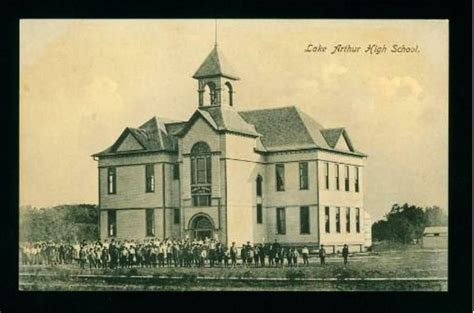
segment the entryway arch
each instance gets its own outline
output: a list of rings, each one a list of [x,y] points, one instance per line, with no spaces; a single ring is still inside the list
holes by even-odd
[[[202,213],[198,213],[191,218],[189,228],[191,231],[191,238],[199,240],[204,240],[207,238],[212,239],[214,231],[214,224],[212,219],[209,215]]]

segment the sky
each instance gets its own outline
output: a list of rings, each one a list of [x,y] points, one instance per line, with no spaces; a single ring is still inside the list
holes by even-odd
[[[384,216],[394,203],[409,203],[424,207],[435,205],[448,208],[448,21],[439,20],[217,20],[217,35],[219,49],[242,79],[234,85],[236,110],[248,110],[295,105],[326,127],[345,127],[356,149],[366,153],[364,205],[375,221]],[[153,116],[187,121],[197,107],[197,82],[191,77],[213,47],[215,39],[215,20],[20,20],[20,204],[40,207],[72,203],[98,203],[97,164],[90,156],[110,146],[126,127],[137,127]],[[359,46],[364,50],[369,44],[386,45],[388,51],[377,55],[365,53],[330,53],[337,44]],[[418,53],[390,53],[393,44],[418,47]],[[308,44],[327,46],[326,53],[304,52]]]

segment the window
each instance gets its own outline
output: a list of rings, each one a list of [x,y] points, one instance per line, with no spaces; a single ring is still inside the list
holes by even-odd
[[[328,233],[330,232],[330,209],[329,207],[325,207],[325,232]]]
[[[232,85],[228,82],[226,82],[225,85],[227,93],[227,97],[228,97],[227,101],[230,107],[231,106],[232,108],[233,104],[233,90]]]
[[[211,152],[209,146],[203,142],[197,142],[191,150],[191,190],[193,206],[211,206],[211,179],[212,175],[211,168]]]
[[[146,191],[147,193],[156,191],[155,190],[155,180],[154,165],[153,164],[149,165],[146,165],[145,169],[146,175]]]
[[[340,164],[335,164],[336,178],[336,190],[340,190],[340,184],[339,179],[340,175],[339,170],[340,172],[339,165]]]
[[[116,220],[117,222],[116,214],[116,210],[108,210],[107,218],[108,224],[108,236],[111,237],[115,237],[117,234],[117,229]]]
[[[259,197],[263,196],[262,195],[262,180],[263,180],[261,176],[259,175],[258,174],[256,181],[256,195]]]
[[[203,94],[204,101],[203,105],[209,106],[207,105],[213,105],[217,104],[217,94],[216,85],[212,82],[208,82],[204,87],[204,96]]]
[[[193,195],[192,198],[193,202],[193,206],[199,207],[206,206],[211,206],[211,196],[209,195]]]
[[[256,210],[257,218],[257,222],[258,224],[262,224],[263,222],[262,208],[262,204],[257,204],[256,208],[257,212]]]
[[[354,168],[356,169],[355,182],[355,192],[359,192],[359,167]]]
[[[299,170],[300,186],[300,190],[306,190],[309,188],[308,179],[308,163],[306,162],[301,162],[303,163],[299,163]]]
[[[285,173],[284,164],[276,164],[276,187],[277,191],[284,191],[285,189]]]
[[[112,167],[108,168],[108,194],[116,194],[116,169],[115,167]]]
[[[200,159],[196,159],[197,165],[197,183],[199,184],[203,183],[207,183],[206,166],[206,159],[202,158],[198,158]]]
[[[277,216],[276,215],[277,220],[277,234],[286,234],[286,227],[285,212],[285,208],[276,208],[277,212],[276,210]]]
[[[345,191],[349,191],[349,166],[345,166]]]
[[[303,234],[309,234],[310,232],[309,210],[309,207],[307,206],[302,206],[304,207],[300,207],[300,233]]]
[[[146,218],[145,216],[146,222],[146,236],[154,236],[155,234],[155,220],[154,209],[146,209]]]
[[[180,222],[180,210],[179,208],[175,208],[174,211],[174,224],[179,224]]]
[[[329,163],[326,162],[325,165],[325,188],[328,189],[329,189]]]
[[[358,208],[356,208],[356,232],[359,233],[360,233],[360,209]]]
[[[351,223],[350,218],[350,209],[348,206],[346,209],[346,232],[349,233],[350,233],[351,228],[350,221]]]
[[[340,209],[338,206],[336,209],[336,214],[335,218],[336,222],[336,232],[339,233],[341,232],[340,217]]]
[[[191,170],[192,184],[211,184],[211,157],[210,150],[207,144],[203,142],[199,142],[192,147],[191,154]]]
[[[173,179],[178,180],[180,175],[179,170],[179,163],[175,164],[173,166]]]

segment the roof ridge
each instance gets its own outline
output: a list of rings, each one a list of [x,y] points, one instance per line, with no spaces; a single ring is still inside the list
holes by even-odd
[[[163,123],[166,125],[177,124],[185,123],[188,121],[181,121],[179,122],[171,122],[165,123],[167,122]]]
[[[287,106],[283,106],[267,108],[260,109],[248,110],[241,111],[237,111],[238,113],[255,112],[260,111],[277,110],[292,108],[297,109],[297,106],[295,105],[289,105]]]

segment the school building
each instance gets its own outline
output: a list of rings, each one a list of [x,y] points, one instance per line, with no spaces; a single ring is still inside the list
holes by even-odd
[[[345,128],[325,129],[311,117],[294,106],[246,111],[240,111],[233,98],[240,79],[220,53],[216,45],[193,76],[198,86],[196,108],[187,121],[171,121],[158,117],[153,117],[137,128],[127,127],[109,148],[92,156],[98,161],[100,224],[100,238],[142,239],[147,238],[216,238],[228,245],[235,241],[238,246],[249,241],[253,243],[272,242],[276,239],[282,244],[295,244],[326,245],[328,251],[341,249],[343,244],[348,244],[351,250],[362,250],[371,244],[370,217],[364,208],[364,161],[367,156],[355,148]]]

